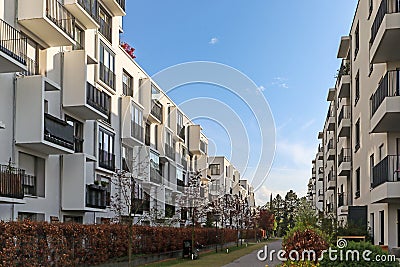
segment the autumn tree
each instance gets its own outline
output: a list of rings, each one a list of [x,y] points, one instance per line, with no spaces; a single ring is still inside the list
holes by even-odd
[[[269,210],[265,209],[261,209],[259,213],[258,222],[258,226],[269,233],[274,229],[275,218],[273,213]]]

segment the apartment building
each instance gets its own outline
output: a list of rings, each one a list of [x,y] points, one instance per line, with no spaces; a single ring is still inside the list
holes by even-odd
[[[201,181],[202,194],[208,198],[207,157],[208,141],[200,126],[193,123],[134,60],[133,49],[120,41],[123,26],[122,19],[125,14],[125,0],[0,0],[0,122],[0,220],[29,219],[33,220],[90,223],[104,223],[116,218],[121,220],[130,213],[126,207],[117,211],[113,205],[116,195],[121,194],[121,179],[127,179],[132,188],[134,212],[142,223],[150,223],[149,214],[154,208],[163,219],[174,216],[181,207],[179,202],[191,177],[195,174]],[[185,220],[187,216],[183,213],[179,215]]]
[[[399,61],[400,55],[396,45],[400,40],[400,0],[372,0],[368,1],[359,1],[349,35],[341,38],[337,57],[343,60],[338,73],[335,88],[329,90],[328,100],[331,104],[329,113],[335,122],[333,137],[325,134],[325,124],[322,140],[333,138],[332,157],[336,163],[333,165],[334,175],[332,189],[334,200],[325,199],[325,203],[333,203],[335,212],[339,223],[358,222],[366,228],[370,229],[375,244],[389,246],[389,248],[400,247],[400,224],[396,223],[400,220],[400,125]],[[329,213],[329,207],[324,204],[324,211]],[[331,114],[332,108],[336,115]],[[324,168],[325,176],[328,169]]]

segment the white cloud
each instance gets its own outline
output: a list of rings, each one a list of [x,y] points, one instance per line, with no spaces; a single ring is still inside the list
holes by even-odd
[[[303,130],[307,129],[308,128],[312,125],[314,124],[315,120],[316,119],[312,119],[308,121],[309,122],[304,123],[302,127],[300,128]]]
[[[280,77],[276,77],[272,80],[274,81],[271,83],[273,86],[278,86],[276,87],[288,89],[289,87],[289,85],[287,83],[287,79],[285,78]]]
[[[219,42],[219,39],[216,37],[215,37],[211,38],[211,40],[209,42],[209,44],[213,45]]]

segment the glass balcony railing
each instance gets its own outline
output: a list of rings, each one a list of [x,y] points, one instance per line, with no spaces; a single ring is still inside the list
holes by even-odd
[[[106,66],[102,63],[99,64],[100,68],[100,80],[102,81],[111,88],[115,90],[115,81],[116,77],[113,71],[111,70]]]
[[[136,122],[132,121],[131,124],[131,136],[140,141],[141,142],[143,142],[143,133],[144,129],[143,129],[142,125],[137,124]]]
[[[70,125],[66,122],[48,114],[46,112],[44,115],[44,138],[45,140],[60,146],[73,150],[74,148],[74,127]]]
[[[97,22],[99,22],[99,5],[97,0],[78,0],[78,2],[87,13]]]

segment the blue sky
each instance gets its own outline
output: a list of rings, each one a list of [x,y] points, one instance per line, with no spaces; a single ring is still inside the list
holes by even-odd
[[[256,0],[252,1],[226,0],[179,1],[131,0],[127,2],[127,15],[124,19],[124,32],[122,39],[136,48],[137,62],[151,75],[176,64],[194,61],[210,61],[222,63],[237,69],[245,74],[257,84],[266,98],[271,108],[276,123],[276,156],[270,173],[262,188],[256,192],[257,204],[262,204],[268,200],[271,192],[284,194],[292,188],[300,195],[305,195],[307,182],[311,174],[311,161],[315,155],[318,143],[317,134],[323,127],[328,105],[326,99],[328,88],[333,87],[335,82],[334,76],[340,64],[336,57],[340,36],[348,34],[357,2],[356,0],[319,1],[315,0],[295,1],[276,1]],[[211,85],[194,84],[175,90],[169,94],[175,102],[179,104],[193,97],[212,96],[226,103],[235,103],[227,100],[229,95]],[[219,153],[229,155],[231,147],[240,146],[226,141],[229,134],[215,123],[203,120],[202,125],[207,136],[215,142]]]

